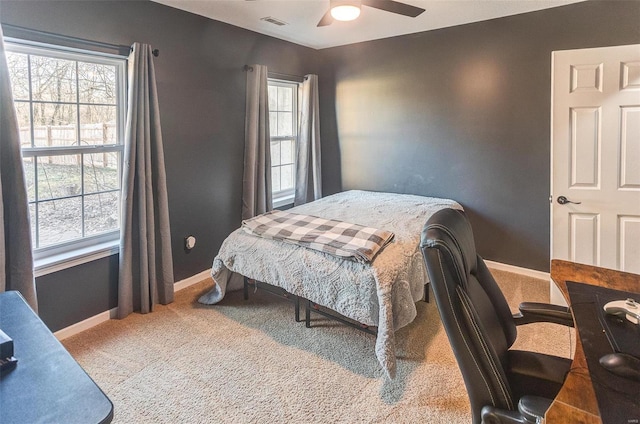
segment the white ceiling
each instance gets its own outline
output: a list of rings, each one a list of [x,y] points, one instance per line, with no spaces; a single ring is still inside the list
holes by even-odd
[[[415,19],[363,6],[359,19],[349,22],[335,22],[331,25],[318,28],[317,24],[329,7],[329,0],[153,0],[153,1],[270,36],[313,48],[318,49],[431,30],[512,15],[579,2],[585,0],[399,0],[427,10]],[[260,19],[265,17],[271,17],[288,24],[284,26],[278,26]]]

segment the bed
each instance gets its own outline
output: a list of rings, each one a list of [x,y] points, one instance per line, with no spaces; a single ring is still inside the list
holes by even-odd
[[[388,376],[394,378],[396,368],[395,345],[395,331],[413,321],[417,313],[415,303],[424,297],[424,286],[428,278],[418,245],[422,228],[429,217],[438,210],[445,208],[463,209],[454,200],[409,195],[352,190],[332,195],[307,204],[291,208],[288,212],[317,216],[392,231],[395,237],[370,263],[364,263],[340,258],[318,251],[275,240],[267,239],[248,234],[241,229],[234,231],[223,243],[213,262],[211,274],[215,283],[213,288],[199,299],[199,303],[214,304],[222,300],[227,290],[242,289],[244,277],[279,287],[290,293],[337,312],[364,325],[377,327],[375,355]]]

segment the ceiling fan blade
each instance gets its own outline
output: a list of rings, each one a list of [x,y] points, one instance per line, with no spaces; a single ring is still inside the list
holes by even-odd
[[[320,27],[329,25],[333,22],[333,18],[331,15],[331,9],[329,9],[321,19],[317,25],[317,27]]]
[[[412,17],[416,17],[425,11],[424,9],[403,3],[391,0],[362,0],[363,5],[382,10],[406,16]]]

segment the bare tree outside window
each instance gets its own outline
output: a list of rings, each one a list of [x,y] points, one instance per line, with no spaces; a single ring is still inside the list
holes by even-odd
[[[124,106],[124,82],[125,60],[121,59],[48,48],[7,43],[7,59],[18,120],[30,208],[33,241],[36,250],[107,234],[116,235],[120,224],[119,214]]]

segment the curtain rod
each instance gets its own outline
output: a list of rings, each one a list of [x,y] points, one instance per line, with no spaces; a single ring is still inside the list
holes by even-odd
[[[132,47],[90,40],[69,36],[23,27],[9,24],[4,24],[3,22],[2,27],[13,31],[23,32],[56,39],[76,43],[97,47],[105,48],[119,51],[117,52],[131,51]],[[159,49],[153,49],[152,52],[155,58],[159,56]]]
[[[290,74],[274,72],[268,71],[268,73],[269,77],[278,79],[279,78],[288,79],[293,80],[300,81],[308,79],[308,77],[306,76],[302,76]],[[244,65],[243,70],[247,72],[253,72],[254,68],[248,65]]]

